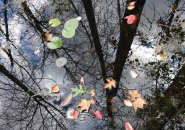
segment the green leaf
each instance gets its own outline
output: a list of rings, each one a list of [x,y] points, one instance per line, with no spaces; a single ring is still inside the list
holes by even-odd
[[[52,37],[51,42],[47,43],[48,48],[53,49],[61,48],[62,44],[62,40],[58,37]]]
[[[74,19],[70,19],[67,21],[66,22],[64,25],[64,28],[68,30],[75,30],[78,26],[78,20],[73,18]]]
[[[80,86],[77,86],[73,88],[71,88],[71,90],[74,95],[72,96],[76,96],[80,94],[84,94],[86,91],[85,87],[84,89],[82,85],[78,85]]]
[[[75,30],[74,29],[68,30],[64,28],[62,32],[62,36],[66,38],[72,38],[75,34]]]
[[[49,20],[49,25],[51,25],[51,27],[55,27],[61,24],[61,22],[58,18],[54,18]]]

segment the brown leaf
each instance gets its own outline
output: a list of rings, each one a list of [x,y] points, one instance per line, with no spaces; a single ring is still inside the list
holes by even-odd
[[[94,97],[95,95],[95,90],[91,89],[90,88],[90,92],[89,92],[91,97]]]
[[[57,93],[61,90],[60,89],[58,85],[53,85],[51,88],[51,92],[53,93]]]
[[[107,79],[107,82],[104,87],[106,88],[104,89],[108,89],[111,90],[113,86],[115,89],[116,85],[116,81],[113,79]]]
[[[144,104],[146,104],[145,100],[141,97],[137,98],[132,104],[134,109],[137,110],[137,108],[143,108]]]
[[[81,112],[85,110],[87,112],[88,112],[91,104],[91,102],[85,99],[81,99],[81,100],[78,105],[78,107],[79,107]]]
[[[51,41],[52,37],[52,33],[51,35],[48,31],[44,33],[44,41],[47,42]]]
[[[134,101],[141,96],[138,92],[137,90],[129,90],[128,93],[128,97],[130,101]]]

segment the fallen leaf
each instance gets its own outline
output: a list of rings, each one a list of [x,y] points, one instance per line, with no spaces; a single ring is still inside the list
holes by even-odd
[[[132,104],[133,107],[136,111],[137,109],[138,108],[143,108],[144,104],[146,104],[145,100],[141,97],[137,98]]]
[[[96,103],[94,99],[91,99],[90,102],[93,106],[95,103]]]
[[[136,71],[130,70],[130,74],[132,78],[137,78],[138,74],[139,73],[134,72]]]
[[[164,62],[167,62],[167,57],[166,52],[165,54],[162,50],[159,54],[160,60]]]
[[[94,97],[95,95],[95,90],[91,89],[90,88],[90,92],[89,92],[91,97]]]
[[[85,99],[81,99],[81,100],[78,105],[78,107],[79,107],[81,112],[85,110],[87,112],[88,112],[91,104],[91,102]]]
[[[81,77],[80,81],[83,86],[85,83],[84,77]]]
[[[73,96],[71,92],[70,94],[68,94],[66,98],[60,103],[60,107],[63,107],[69,104],[72,99]]]
[[[51,92],[53,93],[57,93],[61,90],[60,89],[58,85],[53,85],[51,88]]]
[[[131,25],[131,24],[135,25],[137,22],[137,17],[134,15],[128,15],[130,16],[126,16],[125,19],[127,19],[127,24]]]
[[[128,10],[133,10],[135,7],[135,2],[130,2],[127,7]]]
[[[48,31],[46,32],[44,32],[44,41],[47,42],[51,41],[52,37],[52,33],[51,35]]]
[[[130,123],[129,122],[125,122],[124,124],[125,128],[125,130],[134,130]]]
[[[71,88],[71,90],[74,95],[72,96],[76,96],[80,94],[84,94],[86,91],[86,89],[81,85],[78,86],[80,87],[76,86],[75,88]]]
[[[130,107],[131,105],[132,107],[132,102],[129,100],[125,100],[124,98],[124,103],[125,105]]]
[[[73,108],[70,108],[68,109],[66,114],[68,119],[77,119],[79,115],[79,112]]]
[[[100,120],[102,120],[103,116],[102,112],[100,110],[96,110],[94,113],[95,117]]]
[[[141,96],[138,92],[137,90],[129,90],[128,93],[128,97],[130,101],[134,101]]]
[[[104,87],[106,88],[104,89],[108,89],[111,90],[113,86],[115,89],[116,85],[116,81],[113,79],[107,79],[107,82]]]

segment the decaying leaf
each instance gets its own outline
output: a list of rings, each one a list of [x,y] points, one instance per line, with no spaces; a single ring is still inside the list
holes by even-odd
[[[73,96],[71,92],[70,94],[68,94],[66,98],[60,103],[60,107],[63,107],[67,105],[71,102]]]
[[[100,110],[96,110],[94,113],[95,117],[100,120],[102,120],[103,116],[102,112]]]
[[[130,70],[130,74],[132,78],[137,78],[138,74],[139,73],[134,72],[136,71]]]
[[[52,33],[51,35],[48,31],[44,33],[44,41],[47,42],[51,41],[52,37]]]
[[[133,107],[136,111],[137,109],[138,108],[143,108],[144,104],[146,104],[145,100],[141,97],[137,98],[132,104]]]
[[[94,97],[95,95],[95,90],[94,89],[90,89],[90,92],[89,93],[91,97]]]
[[[125,105],[130,107],[131,105],[132,107],[132,102],[129,100],[125,100],[124,98],[124,103]]]
[[[60,89],[58,85],[53,85],[51,88],[51,92],[53,93],[57,93],[61,90]]]
[[[79,107],[81,112],[85,110],[87,112],[88,112],[91,104],[91,102],[85,99],[81,99],[81,100],[78,105],[78,107]]]
[[[71,90],[74,95],[72,96],[76,96],[80,94],[84,94],[86,91],[86,89],[81,85],[80,84],[78,88],[77,85],[75,88],[71,88]]]
[[[130,101],[134,101],[141,96],[139,92],[136,90],[129,90],[128,93],[128,97]]]
[[[113,86],[115,89],[116,85],[116,81],[113,79],[107,79],[107,82],[104,87],[106,88],[104,89],[108,89],[111,90]]]
[[[134,130],[130,123],[129,122],[125,122],[124,124],[125,128],[125,130]]]
[[[127,7],[128,10],[133,10],[135,7],[135,2],[130,2]]]

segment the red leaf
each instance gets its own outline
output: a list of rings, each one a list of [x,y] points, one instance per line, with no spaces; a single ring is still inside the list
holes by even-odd
[[[79,115],[79,112],[76,110],[74,110],[73,115],[74,119],[77,119]]]
[[[134,130],[130,123],[129,122],[125,122],[124,127],[125,125],[125,130]]]
[[[100,110],[96,110],[94,113],[95,117],[100,120],[102,120],[103,116],[101,111]]]
[[[134,15],[128,15],[130,16],[126,16],[125,19],[127,19],[127,24],[131,25],[129,24],[131,24],[135,25],[137,22],[137,17]]]

